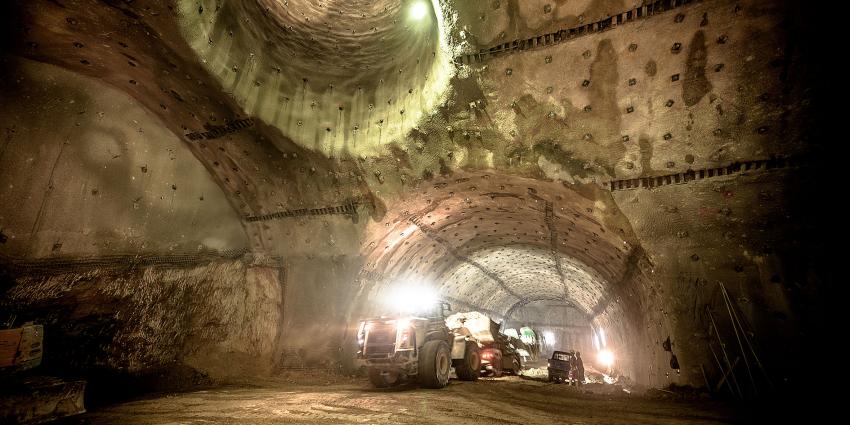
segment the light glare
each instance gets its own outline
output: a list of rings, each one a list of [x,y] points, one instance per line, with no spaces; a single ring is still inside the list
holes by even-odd
[[[422,285],[413,285],[411,286],[401,286],[392,291],[387,301],[394,310],[405,313],[413,313],[423,311],[435,305],[439,300],[437,292],[432,288]]]
[[[410,9],[409,14],[410,18],[414,20],[421,20],[427,15],[428,11],[427,6],[424,1],[420,1],[413,4]]]
[[[598,352],[597,359],[600,364],[606,366],[604,367],[610,368],[614,361],[614,356],[612,352],[608,350],[602,350]]]
[[[550,345],[554,346],[556,341],[555,340],[555,336],[553,332],[549,331],[544,331],[543,335],[545,339],[547,344]]]

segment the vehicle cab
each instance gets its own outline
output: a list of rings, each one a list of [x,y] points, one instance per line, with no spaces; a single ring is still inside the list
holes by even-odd
[[[569,352],[561,351],[554,351],[547,364],[548,376],[548,380],[551,382],[567,381],[569,379],[570,365],[570,359],[571,355]]]

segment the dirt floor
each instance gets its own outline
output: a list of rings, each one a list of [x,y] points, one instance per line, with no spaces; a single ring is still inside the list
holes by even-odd
[[[255,387],[232,387],[152,397],[101,408],[62,422],[66,424],[267,424],[275,423],[334,424],[364,423],[375,424],[549,424],[560,423],[593,424],[699,424],[740,422],[730,406],[707,400],[685,401],[656,398],[624,392],[611,386],[581,389],[514,376],[482,379],[476,382],[451,381],[448,387],[436,391],[409,386],[391,390],[373,390],[365,379],[326,379],[320,375],[312,378],[288,379],[284,378]]]

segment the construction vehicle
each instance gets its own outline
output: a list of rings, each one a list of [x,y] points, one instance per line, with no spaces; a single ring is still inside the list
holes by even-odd
[[[501,333],[500,325],[482,313],[477,312],[455,313],[447,319],[447,324],[450,328],[457,329],[463,328],[468,330],[473,338],[481,344],[480,354],[481,358],[481,373],[496,377],[500,377],[504,373],[518,374],[521,370],[522,364],[520,350],[524,345],[520,340]]]
[[[9,329],[0,329],[0,424],[13,423],[42,423],[69,416],[85,413],[84,396],[86,382],[81,380],[67,381],[53,377],[39,376],[35,370],[42,363],[44,331],[43,325],[28,322],[17,328],[11,328],[17,316],[13,315],[3,326]]]
[[[520,334],[518,337],[522,345],[526,352],[524,361],[535,362],[539,359],[540,354],[541,342],[538,337],[539,333],[530,327],[525,326],[520,328]]]
[[[516,329],[510,328],[504,330],[504,335],[508,337],[510,343],[514,345],[519,356],[522,364],[524,364],[537,361],[540,353],[540,343],[533,332],[530,336],[525,333],[526,329],[530,330],[530,328],[523,327],[523,336],[519,335]]]
[[[478,379],[480,372],[480,344],[467,329],[461,328],[450,329],[446,324],[446,316],[451,310],[450,304],[443,302],[435,302],[412,315],[401,315],[368,319],[361,322],[357,334],[359,349],[357,356],[359,360],[367,369],[370,382],[377,388],[387,388],[407,382],[417,382],[426,388],[441,388],[447,385],[452,365],[459,379],[473,381]]]

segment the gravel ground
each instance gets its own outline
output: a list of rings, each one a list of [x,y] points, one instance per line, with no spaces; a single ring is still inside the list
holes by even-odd
[[[335,382],[320,378],[308,384],[311,375],[302,378],[263,382],[261,387],[228,387],[211,390],[158,396],[105,407],[63,422],[67,424],[252,424],[288,423],[299,424],[351,424],[358,423],[381,424],[542,424],[565,423],[590,424],[710,424],[735,422],[735,411],[726,405],[711,401],[684,401],[662,400],[620,392],[606,394],[592,393],[564,385],[546,383],[524,377],[510,376],[482,379],[476,382],[451,381],[448,387],[436,391],[409,386],[388,390],[372,389],[365,379],[349,379]]]

